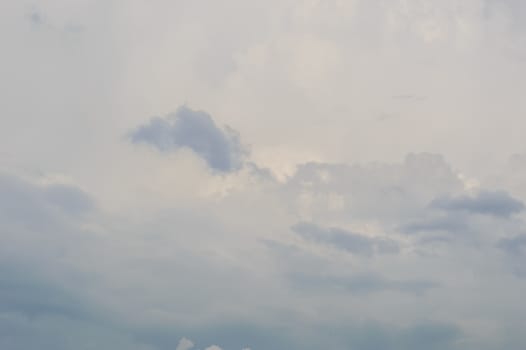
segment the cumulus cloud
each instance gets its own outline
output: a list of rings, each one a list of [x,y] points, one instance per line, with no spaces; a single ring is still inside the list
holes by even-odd
[[[194,343],[190,340],[186,338],[182,338],[176,348],[176,350],[189,350],[194,347]]]
[[[182,106],[174,113],[169,115],[164,118],[154,117],[147,124],[140,126],[129,134],[133,143],[148,143],[162,152],[168,152],[175,151],[181,148],[188,148],[204,159],[210,168],[222,172],[231,172],[239,169],[242,165],[247,152],[240,142],[238,134],[232,129],[228,127],[218,127],[210,115],[205,112],[192,110],[186,106]]]

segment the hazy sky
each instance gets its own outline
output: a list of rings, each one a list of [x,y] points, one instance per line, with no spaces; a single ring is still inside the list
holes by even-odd
[[[0,348],[12,350],[321,350],[522,350],[526,348],[526,137],[526,2],[519,0],[61,0],[0,0]]]

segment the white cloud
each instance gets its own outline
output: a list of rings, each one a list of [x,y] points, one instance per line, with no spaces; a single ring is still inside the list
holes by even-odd
[[[182,338],[176,348],[176,350],[189,350],[193,348],[194,347],[194,343],[190,340],[186,338]]]

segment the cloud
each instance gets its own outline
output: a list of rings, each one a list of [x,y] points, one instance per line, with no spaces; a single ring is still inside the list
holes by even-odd
[[[497,246],[510,254],[517,255],[523,255],[526,250],[526,235],[522,234],[523,235],[518,235],[511,238],[504,238],[498,241]]]
[[[349,337],[349,344],[353,349],[362,350],[382,349],[405,350],[410,350],[431,349],[435,350],[452,349],[459,349],[458,345],[461,340],[463,335],[461,330],[454,325],[444,323],[422,322],[422,323],[400,328],[390,328],[376,324],[366,324],[350,332]]]
[[[83,214],[95,213],[95,204],[88,194],[75,186],[57,183],[42,184],[12,175],[0,174],[0,261],[0,338],[0,346],[12,349],[36,350],[44,347],[62,350],[74,348],[81,344],[90,344],[99,349],[115,349],[152,350],[150,348],[133,340],[131,334],[115,325],[107,316],[107,310],[97,301],[87,295],[94,288],[98,273],[94,270],[88,271],[80,266],[88,251],[94,252],[94,247],[102,248],[83,226],[91,217]]]
[[[382,232],[390,232],[389,220],[366,221],[378,228],[372,235],[344,229],[328,220],[317,223],[297,220],[287,183],[272,182],[263,184],[254,179],[250,187],[211,202],[206,198],[179,206],[168,207],[146,219],[126,215],[103,218],[91,195],[74,186],[40,181],[29,181],[13,176],[4,176],[0,205],[17,215],[5,216],[0,228],[11,228],[1,238],[0,255],[12,263],[32,261],[33,280],[21,282],[6,276],[0,290],[8,306],[0,305],[6,312],[18,315],[4,322],[32,339],[42,339],[40,331],[19,324],[18,318],[58,319],[49,325],[49,341],[67,343],[56,330],[70,318],[70,328],[80,327],[75,339],[84,340],[88,331],[100,334],[98,346],[103,349],[111,344],[128,344],[130,349],[170,350],[189,343],[179,341],[181,334],[199,340],[198,349],[214,344],[224,349],[260,348],[285,349],[318,349],[324,344],[335,344],[334,349],[372,349],[380,336],[395,349],[415,347],[426,339],[447,349],[457,338],[435,331],[409,331],[389,319],[396,316],[404,324],[411,324],[433,304],[442,305],[443,298],[456,300],[457,295],[451,295],[452,286],[469,289],[479,286],[454,268],[464,256],[475,261],[488,261],[476,249],[459,247],[435,258],[417,256],[413,251],[416,247],[410,236],[385,236]],[[315,173],[320,183],[305,187],[335,191],[360,177],[346,177],[348,166],[332,167],[328,175]],[[370,173],[387,180],[404,166],[382,166],[362,167],[363,179],[371,179]],[[360,339],[354,320],[363,313],[365,320],[377,320],[386,324]],[[274,249],[262,249],[258,240],[266,238],[285,246],[290,238],[292,249],[281,252],[282,257],[266,253]],[[431,192],[420,198],[415,181],[398,180],[399,193],[410,187],[419,206],[429,197],[437,197]],[[449,306],[442,306],[451,312],[451,317],[430,316],[431,321],[451,322],[451,330],[466,320]],[[317,327],[328,327],[335,321],[350,324],[348,329],[330,335],[315,327],[318,317],[323,317]],[[356,217],[343,215],[334,221],[356,226]],[[354,199],[357,208],[367,196],[350,196],[348,191],[346,200]],[[313,249],[317,244],[351,254],[338,254],[326,249]],[[27,217],[40,217],[31,225],[27,225]],[[483,286],[500,279],[490,276]],[[410,197],[401,202],[412,208]],[[305,329],[313,330],[312,337],[307,337]],[[405,222],[407,216],[400,216],[397,222]],[[244,329],[243,324],[251,321],[252,326]],[[355,337],[347,338],[347,333],[355,333]],[[287,332],[276,332],[282,326]],[[404,242],[404,251],[397,241]]]
[[[416,349],[427,341],[431,348],[451,349],[461,333],[455,311],[452,318],[429,317],[434,321],[450,322],[447,327],[401,327],[387,319],[392,315],[405,324],[415,323],[415,308],[427,313],[430,303],[441,305],[441,298],[457,298],[449,294],[452,285],[464,288],[462,276],[457,270],[453,275],[444,265],[451,259],[454,263],[466,250],[453,251],[435,260],[420,257],[407,251],[402,252],[394,239],[355,233],[327,223],[320,224],[301,221],[292,226],[293,231],[306,241],[364,257],[374,255],[375,259],[346,259],[345,254],[333,254],[320,250],[295,260],[294,255],[308,254],[303,244],[282,252],[282,259],[262,251],[256,241],[262,237],[272,238],[282,245],[290,238],[290,222],[296,222],[296,215],[277,209],[282,218],[273,211],[286,194],[287,184],[274,183],[268,188],[255,181],[252,185],[274,199],[258,209],[245,203],[262,202],[262,197],[253,197],[253,193],[245,190],[221,199],[211,205],[204,199],[182,213],[173,207],[147,220],[113,216],[109,222],[100,216],[78,215],[83,212],[99,215],[94,205],[81,204],[92,196],[74,186],[24,180],[14,176],[2,176],[0,206],[18,214],[4,217],[0,228],[14,228],[39,212],[39,223],[1,235],[0,257],[14,265],[31,262],[32,275],[21,280],[16,278],[18,270],[4,270],[0,288],[5,304],[0,303],[1,310],[14,316],[3,319],[5,327],[32,340],[47,341],[58,349],[68,348],[73,340],[86,341],[90,332],[97,335],[97,346],[102,349],[117,348],[167,350],[191,345],[179,338],[186,334],[199,341],[199,350],[213,343],[224,349],[241,349],[249,345],[252,349],[318,349],[325,344],[334,344],[333,349],[374,349],[380,338],[395,349]],[[384,326],[368,329],[367,335],[359,335],[365,329],[353,324],[358,314],[369,320],[379,320]],[[349,326],[345,329],[330,333],[323,329],[338,321]],[[58,330],[67,323],[74,336],[65,340]],[[18,344],[32,350],[37,348],[29,340],[19,339]],[[479,254],[469,251],[469,259],[479,260]],[[308,309],[304,314],[305,300],[309,300]],[[328,178],[339,176],[336,169]],[[346,222],[352,224],[354,218],[349,217]],[[411,240],[404,241],[411,248]],[[25,319],[39,319],[36,323]],[[282,326],[286,331],[277,331]]]
[[[31,350],[46,349],[67,350],[82,347],[89,349],[112,350],[158,350],[148,345],[137,342],[131,334],[116,327],[105,324],[101,321],[93,322],[64,318],[57,316],[43,316],[32,318],[27,318],[16,314],[2,313],[0,317],[0,344],[7,349],[20,350]]]
[[[17,314],[30,318],[47,316],[58,317],[74,320],[89,320],[93,318],[94,308],[73,292],[53,283],[46,278],[48,276],[40,276],[35,275],[35,271],[29,270],[21,264],[16,264],[3,260],[0,269],[1,274],[0,281],[0,312]]]
[[[176,350],[188,350],[193,349],[195,344],[190,340],[186,338],[182,338],[179,342],[178,347],[177,345]],[[206,347],[205,350],[222,350],[222,348],[216,345],[211,345],[213,346]],[[241,350],[250,350],[250,348],[244,348]]]
[[[16,225],[31,227],[40,231],[45,231],[63,223],[67,220],[92,212],[96,207],[93,199],[82,190],[73,186],[65,184],[56,184],[40,185],[25,181],[13,176],[4,174],[0,174],[0,196],[3,198],[0,202],[0,216],[5,224]]]
[[[373,238],[363,235],[354,233],[338,228],[324,228],[312,223],[300,222],[291,227],[291,229],[305,239],[317,243],[331,246],[337,249],[343,250],[358,255],[371,256],[376,253],[398,253],[400,249],[396,241],[384,238]]]
[[[508,193],[501,191],[481,191],[474,196],[469,196],[465,195],[454,197],[442,197],[434,199],[430,205],[433,208],[440,209],[449,212],[466,212],[475,214],[488,215],[506,218],[514,214],[516,214],[524,210],[524,204],[520,201],[512,197]]]
[[[60,184],[52,184],[43,188],[43,196],[45,200],[71,215],[76,215],[88,212],[94,209],[95,205],[91,197],[88,196],[84,191],[72,186]]]
[[[210,115],[205,112],[192,110],[185,106],[181,106],[175,113],[162,118],[158,117],[151,118],[150,122],[135,129],[130,135],[131,141],[135,143],[145,143],[150,144],[162,152],[171,152],[183,148],[188,148],[204,159],[210,168],[222,172],[230,172],[238,170],[243,164],[247,151],[241,144],[237,133],[229,127],[219,128]]]
[[[9,176],[0,178],[0,348],[18,350],[75,348],[174,350],[183,335],[196,341],[195,350],[215,344],[226,350],[253,349],[291,350],[454,349],[525,349],[523,301],[526,280],[513,275],[513,265],[525,267],[523,238],[525,214],[505,200],[482,210],[471,190],[503,189],[512,198],[526,202],[524,172],[510,171],[500,184],[491,183],[501,159],[524,148],[525,84],[524,0],[293,1],[195,1],[131,2],[50,0],[36,6],[34,0],[0,1],[2,51],[0,121],[0,167],[25,177]],[[157,111],[169,111],[186,100],[208,113],[186,108],[148,120]],[[79,186],[50,182],[40,174],[60,173]],[[251,145],[250,162],[240,137],[222,124],[232,125]],[[135,127],[128,140],[141,146],[123,145],[119,135]],[[288,282],[290,274],[304,276],[304,288]],[[313,223],[303,234],[290,230],[296,223]],[[266,240],[284,248],[280,253],[261,244]],[[263,170],[266,166],[283,177],[276,181]],[[428,204],[445,197],[450,202],[434,207]],[[373,118],[381,113],[391,117],[378,124]],[[449,244],[420,244],[446,238]],[[137,147],[150,147],[154,152],[137,152]]]
[[[448,324],[424,323],[409,329],[402,331],[401,338],[398,342],[400,348],[407,349],[420,349],[423,347],[430,349],[440,349],[449,347],[459,340],[462,334],[461,330],[456,326]]]
[[[338,350],[355,349],[360,350],[383,349],[406,350],[419,350],[426,348],[437,350],[459,350],[464,348],[457,346],[464,336],[462,329],[452,323],[426,321],[414,322],[406,325],[392,324],[371,321],[355,322],[337,322],[326,324],[319,323],[305,324],[299,320],[301,339],[291,337],[291,332],[299,332],[293,327],[278,328],[270,329],[258,326],[251,321],[238,325],[218,325],[212,333],[215,338],[223,339],[221,349],[239,349],[248,350],[252,349],[295,350],[319,350],[325,347]],[[243,345],[243,339],[249,339],[253,341],[250,349]],[[162,349],[171,350],[169,346],[163,346]],[[211,337],[205,333],[204,338]]]
[[[42,14],[39,11],[35,10],[28,15],[29,22],[30,20],[33,24],[38,25],[42,24],[44,21]]]
[[[461,215],[452,215],[432,216],[428,218],[417,219],[407,224],[402,225],[400,229],[401,231],[409,234],[425,232],[457,233],[467,230],[469,227],[465,217]]]
[[[194,347],[194,343],[190,340],[186,338],[182,338],[176,348],[176,350],[189,350]]]
[[[399,223],[402,218],[413,218],[421,213],[432,199],[444,193],[456,193],[462,190],[463,184],[444,158],[440,154],[421,153],[407,155],[402,162],[390,163],[381,162],[361,164],[333,163],[320,163],[312,162],[301,164],[282,190],[293,197],[302,205],[300,213],[305,220],[317,221],[351,218],[365,220],[378,220],[384,223]],[[334,198],[339,199],[339,205],[334,205]]]
[[[288,275],[291,281],[295,287],[319,290],[342,290],[357,295],[366,295],[384,292],[396,292],[422,296],[430,290],[440,286],[438,283],[425,280],[398,280],[385,278],[374,273],[368,273],[358,274],[349,277],[345,276],[333,276],[302,273]]]

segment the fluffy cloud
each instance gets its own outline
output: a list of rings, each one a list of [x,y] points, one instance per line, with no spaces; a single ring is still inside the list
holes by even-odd
[[[192,348],[193,348],[194,344],[192,341],[186,338],[182,338],[176,348],[176,350],[188,350]]]
[[[175,113],[163,118],[158,117],[152,118],[148,124],[141,126],[131,133],[131,140],[135,143],[148,143],[155,147],[162,152],[174,151],[180,148],[188,148],[204,159],[212,169],[222,172],[229,172],[237,170],[241,167],[245,156],[247,152],[241,144],[237,133],[229,127],[219,128],[208,113],[200,111],[194,111],[184,106],[178,109]]]

